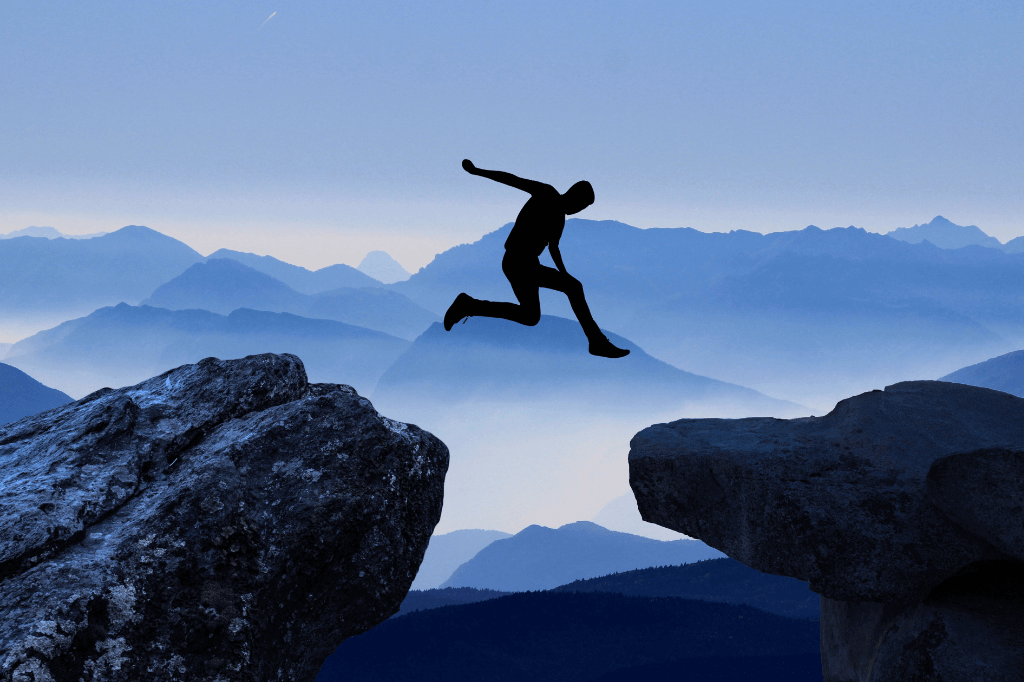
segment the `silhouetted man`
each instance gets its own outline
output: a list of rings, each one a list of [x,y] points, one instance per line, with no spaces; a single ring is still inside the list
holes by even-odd
[[[520,304],[479,300],[460,292],[445,314],[444,326],[447,331],[464,318],[474,316],[505,319],[529,326],[537,325],[541,317],[539,287],[560,291],[566,294],[574,312],[589,341],[589,352],[597,356],[617,358],[627,355],[629,350],[617,348],[603,335],[593,318],[585,299],[582,284],[566,272],[558,246],[565,224],[565,216],[578,213],[594,202],[594,192],[589,182],[579,181],[562,195],[551,186],[540,182],[523,179],[506,172],[477,169],[469,159],[462,161],[463,168],[471,174],[481,176],[527,192],[532,196],[522,208],[506,241],[502,268]],[[541,265],[538,258],[546,246],[557,269]]]

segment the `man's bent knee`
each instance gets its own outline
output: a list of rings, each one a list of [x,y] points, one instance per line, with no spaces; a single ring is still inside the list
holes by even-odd
[[[540,310],[536,310],[523,313],[519,321],[526,326],[536,326],[539,322],[541,318],[541,314]]]

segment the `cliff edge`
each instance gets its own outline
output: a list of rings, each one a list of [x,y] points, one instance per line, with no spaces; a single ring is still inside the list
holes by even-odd
[[[826,681],[1015,679],[1024,666],[1024,586],[1024,400],[1001,392],[946,382],[904,382],[841,401],[828,416],[796,419],[688,419],[648,427],[633,438],[629,457],[630,481],[644,519],[700,539],[754,569],[806,580],[822,597],[822,656]]]
[[[367,630],[396,612],[412,581],[441,512],[448,448],[428,432],[381,416],[348,385],[309,385],[302,363],[296,356],[267,354],[228,361],[209,359],[176,369],[127,389],[104,389],[74,403],[0,427],[0,681],[100,680],[312,680],[324,660],[343,639]]]

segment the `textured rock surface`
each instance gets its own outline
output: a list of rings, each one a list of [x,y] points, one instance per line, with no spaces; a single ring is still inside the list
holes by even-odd
[[[696,537],[755,569],[807,580],[822,597],[822,656],[826,682],[1021,680],[1024,667],[1024,454],[1024,400],[992,390],[942,382],[906,382],[844,400],[825,417],[796,419],[686,420],[651,426],[635,436],[629,458],[631,483],[644,519]]]
[[[362,632],[396,612],[415,574],[440,513],[449,452],[440,441],[416,427],[388,420],[347,386],[308,384],[301,362],[294,356],[261,355],[234,361],[203,360],[126,389],[100,391],[78,402],[0,428],[0,681],[9,682],[59,680],[312,680],[324,658],[346,637]]]
[[[634,436],[629,457],[631,485],[645,520],[691,535],[758,570],[808,580],[813,590],[833,600],[918,603],[937,585],[973,562],[1008,557],[1024,560],[1024,514],[1024,400],[992,390],[942,382],[906,382],[844,400],[827,416],[787,420],[764,418],[731,420],[692,419],[651,426]],[[985,469],[993,461],[1000,469]]]

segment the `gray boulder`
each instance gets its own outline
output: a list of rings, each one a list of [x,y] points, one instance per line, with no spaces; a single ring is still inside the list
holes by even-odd
[[[440,513],[449,453],[443,443],[421,429],[385,418],[347,385],[309,385],[300,359],[290,355],[260,355],[232,361],[207,360],[178,368],[130,388],[99,391],[79,401],[0,428],[0,681],[121,680],[312,680],[324,660],[343,639],[367,630],[397,611],[414,577]]]
[[[1024,557],[1024,400],[998,391],[950,383],[921,381],[903,383],[843,400],[827,416],[796,419],[688,419],[649,427],[633,437],[629,458],[631,482],[643,519],[695,537],[757,570],[806,580],[822,597],[822,633],[826,680],[866,680],[901,679],[885,661],[918,660],[922,679],[968,679],[979,674],[978,661],[1005,671],[995,659],[972,658],[965,633],[996,629],[1024,615],[1019,594],[979,595],[980,585],[1013,584],[998,576],[1019,575]],[[999,601],[1012,614],[1001,621],[981,608],[986,599]],[[1024,641],[1019,624],[1014,631]]]

